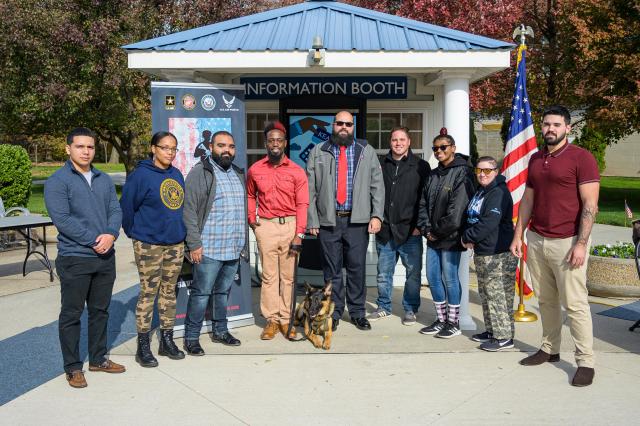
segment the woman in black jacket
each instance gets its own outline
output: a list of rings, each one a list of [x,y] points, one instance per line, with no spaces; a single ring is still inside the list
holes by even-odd
[[[467,224],[461,239],[464,246],[475,251],[474,259],[478,281],[478,288],[482,303],[486,331],[472,336],[473,341],[482,342],[480,349],[494,352],[513,347],[514,323],[513,312],[515,273],[518,259],[510,253],[509,247],[514,235],[513,217],[513,204],[510,192],[505,183],[505,177],[498,174],[496,159],[487,156],[479,158],[475,171],[479,186],[467,209]]]
[[[468,157],[456,153],[455,141],[443,128],[440,133],[433,141],[432,151],[439,162],[438,167],[431,172],[429,182],[425,187],[420,205],[418,227],[427,239],[427,275],[437,316],[435,323],[420,330],[421,334],[434,335],[441,338],[450,338],[461,334],[458,322],[461,296],[461,288],[458,272],[462,251],[467,250],[462,245],[460,239],[465,220],[466,210],[470,197],[473,193],[473,178],[468,162]]]

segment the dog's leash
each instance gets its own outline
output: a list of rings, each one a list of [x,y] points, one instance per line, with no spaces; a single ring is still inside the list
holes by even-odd
[[[289,337],[291,331],[294,326],[296,305],[296,292],[297,286],[298,264],[299,259],[302,247],[300,249],[295,251],[296,255],[295,256],[293,276],[292,292],[291,297],[291,305],[290,318],[286,336],[287,339],[293,342],[298,342],[302,341],[307,340],[307,336],[303,333],[301,338],[294,339]]]

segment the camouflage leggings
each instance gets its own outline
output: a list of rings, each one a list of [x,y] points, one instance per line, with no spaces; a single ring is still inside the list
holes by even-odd
[[[140,241],[134,240],[133,244],[135,259],[138,268],[140,279],[140,291],[136,309],[136,316],[137,330],[142,333],[150,331],[155,300],[159,291],[158,310],[162,329],[172,329],[175,321],[176,303],[175,285],[182,265],[184,248],[183,243],[167,246],[148,244]]]
[[[515,276],[517,260],[510,252],[487,256],[474,255],[477,276],[479,293],[482,301],[483,313],[486,331],[491,332],[496,339],[511,339],[514,335],[513,305],[515,292]]]

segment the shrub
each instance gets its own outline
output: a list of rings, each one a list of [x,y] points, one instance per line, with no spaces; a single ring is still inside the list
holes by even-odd
[[[31,163],[26,150],[20,146],[0,144],[0,198],[2,198],[5,208],[17,206],[27,206],[31,192]]]
[[[586,125],[582,130],[580,137],[576,139],[574,143],[590,151],[597,161],[599,170],[601,173],[606,167],[605,159],[607,144],[607,140],[603,133]]]
[[[592,255],[603,257],[610,257],[614,258],[631,259],[635,258],[635,246],[631,243],[619,242],[614,245],[610,244],[598,245],[592,247],[591,252]]]

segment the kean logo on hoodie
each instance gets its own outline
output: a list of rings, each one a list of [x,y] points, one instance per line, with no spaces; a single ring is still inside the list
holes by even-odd
[[[166,207],[173,210],[177,210],[182,206],[184,197],[184,192],[182,187],[176,180],[168,178],[163,181],[160,187],[160,196],[163,203]]]

